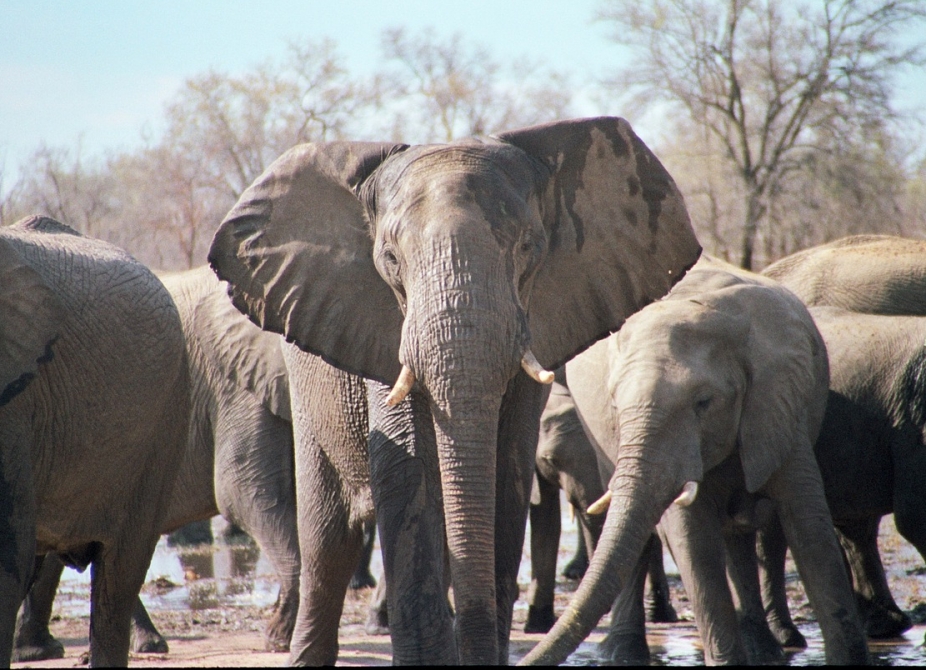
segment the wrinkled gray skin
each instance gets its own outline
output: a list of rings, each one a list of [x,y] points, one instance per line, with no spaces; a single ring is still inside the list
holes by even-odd
[[[695,261],[700,251],[675,183],[623,119],[597,118],[553,123],[502,134],[494,138],[424,146],[345,142],[299,145],[280,157],[243,195],[216,233],[209,258],[220,277],[229,281],[234,303],[265,329],[280,332],[304,350],[369,381],[370,474],[389,592],[389,612],[395,663],[505,663],[542,401],[541,387],[520,368],[528,349],[549,370],[621,325],[627,316],[665,293]],[[318,624],[294,634],[291,663],[333,663],[337,657],[337,626],[322,624],[339,613],[350,574],[329,565],[334,555],[353,569],[370,500],[368,482],[352,481],[363,455],[336,453],[319,438],[317,451],[303,456],[322,473],[303,470],[297,449],[297,498],[305,491],[318,503],[300,509],[326,509],[328,522],[299,515],[303,562],[301,605]],[[385,397],[404,364],[418,381],[407,400],[387,407]],[[442,586],[445,543],[456,603],[456,620],[450,621]],[[311,492],[298,481],[301,476],[321,480]],[[363,390],[344,380],[349,398]]]
[[[823,634],[827,663],[865,663],[869,657],[812,449],[825,407],[828,381],[826,351],[807,310],[792,294],[768,279],[704,258],[667,297],[632,316],[620,331],[567,364],[570,388],[583,421],[616,464],[609,488],[613,496],[599,544],[573,602],[548,635],[523,661],[537,664],[561,662],[595,626],[617,594],[631,582],[634,565],[661,516],[691,602],[708,664],[747,663],[721,553],[717,549],[723,540],[722,521],[730,500],[741,494],[756,494],[774,500]],[[687,482],[701,482],[697,498],[687,506],[672,503]],[[585,389],[576,382],[598,378]]]
[[[604,515],[589,515],[586,510],[603,495],[613,466],[602,461],[586,434],[565,381],[565,370],[559,368],[541,418],[534,485],[532,492],[529,518],[531,526],[531,583],[527,594],[528,612],[524,630],[529,633],[548,632],[555,622],[554,597],[561,527],[560,489],[575,510],[584,546],[595,549],[604,521]],[[647,616],[650,621],[665,622],[678,621],[670,600],[668,586],[662,562],[662,544],[654,536],[654,544],[648,564],[649,590]]]
[[[166,534],[192,521],[210,518],[218,513],[256,538],[277,573],[281,586],[276,608],[265,633],[268,650],[287,651],[298,608],[299,553],[296,524],[292,433],[288,383],[279,336],[260,330],[231,305],[224,286],[206,266],[161,277],[177,306],[185,336],[191,386],[191,418],[180,473],[171,496],[169,509],[158,529]],[[50,635],[47,624],[63,564],[49,559],[42,569],[42,575],[26,599],[17,629],[15,654],[18,661],[60,657],[64,650]],[[139,599],[133,613],[133,651],[142,653],[167,652],[167,643],[152,624]]]
[[[762,273],[782,283],[810,306],[830,305],[852,311],[872,314],[926,316],[926,241],[877,234],[847,237],[793,254],[766,268]],[[841,538],[853,575],[857,600],[868,634],[873,637],[889,637],[900,634],[912,625],[910,618],[896,605],[888,589],[876,544],[871,540],[871,533],[877,533],[877,523],[871,515],[866,524],[840,525]],[[779,533],[765,532],[760,535],[759,548],[763,565],[763,595],[769,615],[769,623],[781,640],[793,635],[796,629],[790,619],[784,589],[783,567],[786,547]],[[849,442],[857,445],[865,440],[856,434]],[[883,464],[872,463],[873,471],[882,470]],[[881,356],[876,351],[864,355]],[[824,478],[828,471],[823,467]]]
[[[188,423],[189,389],[183,337],[177,309],[161,282],[139,263],[114,246],[84,237],[50,218],[31,217],[0,231],[0,512],[0,665],[11,660],[16,613],[30,586],[36,557],[53,552],[81,570],[91,565],[90,664],[96,666],[125,666],[128,660],[131,612],[155,547],[182,456],[182,446]]]

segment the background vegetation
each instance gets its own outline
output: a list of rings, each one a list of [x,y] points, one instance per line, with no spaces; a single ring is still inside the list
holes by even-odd
[[[15,183],[5,183],[0,162],[0,225],[7,225],[30,213],[47,213],[91,235],[115,242],[152,267],[167,270],[202,265],[215,227],[245,188],[283,151],[299,142],[351,139],[439,142],[515,128],[574,115],[573,82],[594,80],[600,113],[623,115],[635,124],[642,117],[659,118],[660,137],[647,139],[680,185],[705,249],[754,270],[800,248],[861,232],[926,237],[926,165],[921,124],[926,117],[899,113],[893,106],[894,76],[903,67],[924,67],[924,42],[901,41],[926,14],[923,0],[815,0],[804,4],[779,0],[601,0],[598,19],[612,28],[612,40],[632,48],[633,62],[618,70],[605,65],[596,73],[560,72],[543,63],[499,61],[486,47],[468,42],[461,34],[442,39],[432,32],[385,31],[381,38],[381,68],[374,76],[360,77],[349,71],[335,41],[291,43],[282,62],[266,62],[237,77],[213,69],[190,78],[163,109],[165,131],[158,137],[141,137],[138,149],[89,159],[81,146],[39,146],[17,172]]]

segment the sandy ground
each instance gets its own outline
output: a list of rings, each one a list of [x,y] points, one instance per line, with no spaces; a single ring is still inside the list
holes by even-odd
[[[248,607],[226,607],[193,611],[152,612],[152,618],[170,645],[170,652],[162,655],[131,655],[130,665],[140,667],[188,667],[279,666],[286,663],[286,654],[265,652],[261,633],[270,608]],[[912,612],[917,625],[901,638],[870,645],[877,664],[902,665],[926,665],[926,649],[922,645],[926,628],[926,591],[922,575],[925,571],[917,553],[897,535],[889,518],[884,520],[881,536],[882,554],[895,597],[902,608]],[[391,665],[391,645],[388,637],[366,635],[363,625],[371,589],[349,593],[341,623],[339,664],[351,666]],[[648,625],[648,635],[655,665],[689,665],[703,662],[689,604],[677,577],[670,576],[673,588],[673,602],[682,620],[679,624]],[[789,595],[795,620],[810,641],[810,649],[789,655],[790,665],[816,665],[824,662],[819,632],[799,581],[789,561]],[[88,617],[56,617],[52,624],[52,632],[66,647],[65,659],[24,664],[13,664],[14,668],[33,667],[74,667],[82,664],[81,657],[87,650]],[[514,664],[535,645],[541,636],[521,633],[527,610],[522,598],[516,606],[511,646],[511,660]],[[595,661],[594,643],[605,635],[606,618],[571,661],[572,665]],[[561,577],[557,590],[557,611],[564,609],[576,585]]]

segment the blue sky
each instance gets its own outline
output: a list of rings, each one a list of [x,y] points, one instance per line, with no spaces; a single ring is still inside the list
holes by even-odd
[[[0,2],[0,157],[5,151],[7,169],[12,169],[42,141],[52,145],[74,145],[79,135],[88,154],[138,145],[142,128],[156,129],[164,102],[177,90],[184,79],[212,67],[234,74],[268,59],[281,59],[288,40],[333,38],[354,73],[373,71],[378,63],[380,34],[385,28],[405,26],[413,30],[432,26],[441,36],[460,31],[470,42],[485,45],[497,59],[526,56],[562,70],[587,73],[598,70],[602,61],[614,63],[621,51],[605,39],[605,26],[591,22],[597,0],[470,0],[454,3],[419,0],[366,1],[268,0],[124,1],[4,0]]]
[[[576,84],[622,63],[626,53],[607,40],[607,26],[592,21],[599,0],[469,0],[463,1],[377,0],[154,0],[0,0],[0,159],[11,172],[39,144],[74,146],[80,137],[84,151],[92,156],[107,150],[129,149],[139,144],[143,128],[156,133],[163,106],[186,78],[212,67],[231,73],[241,72],[265,60],[282,58],[288,40],[333,38],[354,73],[372,72],[378,64],[380,34],[385,28],[405,26],[414,31],[431,26],[444,36],[460,31],[470,43],[485,45],[498,60],[526,56],[575,75]],[[902,86],[905,104],[926,104],[926,71],[908,73]],[[579,114],[600,112],[590,107],[576,110]],[[641,120],[632,120],[639,131]]]

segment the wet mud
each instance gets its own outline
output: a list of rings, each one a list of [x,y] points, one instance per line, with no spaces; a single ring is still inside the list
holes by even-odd
[[[131,655],[131,666],[186,667],[278,666],[286,663],[286,654],[265,652],[262,631],[271,611],[278,589],[269,564],[254,543],[246,539],[225,540],[217,531],[216,545],[191,548],[168,547],[162,539],[152,563],[142,597],[156,625],[167,638],[171,651],[165,655]],[[910,613],[917,625],[900,638],[869,643],[875,665],[926,665],[926,649],[923,645],[926,622],[926,570],[918,553],[896,533],[891,518],[884,518],[879,543],[893,593],[900,607]],[[66,645],[65,659],[24,664],[13,667],[75,667],[86,650],[89,619],[89,571],[83,574],[66,570],[54,609],[52,632]],[[684,666],[704,664],[691,609],[670,558],[666,568],[672,583],[672,601],[682,620],[676,624],[649,624],[647,631],[654,666]],[[364,625],[371,589],[349,592],[341,622],[339,664],[354,666],[391,665],[391,645],[388,637],[366,635]],[[810,644],[807,650],[788,652],[787,665],[822,665],[825,661],[821,636],[793,565],[789,560],[788,592],[794,619]],[[516,602],[510,660],[514,665],[543,637],[521,632],[528,608],[523,599]],[[567,661],[567,665],[601,665],[596,646],[606,633],[607,616],[591,636]],[[560,568],[571,558],[576,542],[575,526],[564,517]],[[576,587],[576,582],[560,577],[557,588],[557,609],[562,612]],[[529,555],[525,554],[518,579],[524,596],[530,577]],[[380,575],[381,563],[375,551],[372,572]]]

